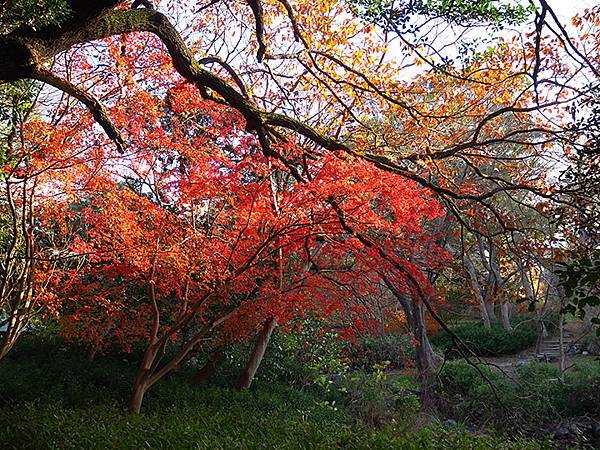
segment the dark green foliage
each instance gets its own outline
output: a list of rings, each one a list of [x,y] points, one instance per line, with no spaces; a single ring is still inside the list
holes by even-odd
[[[541,421],[545,419],[550,419],[559,418],[563,416],[571,415],[566,404],[566,399],[569,391],[572,387],[570,377],[566,376],[563,383],[560,379],[560,373],[557,366],[545,363],[531,363],[519,368],[518,371],[518,380],[519,382],[516,394],[517,405],[522,407],[524,416],[526,411],[527,418],[532,421]]]
[[[567,372],[561,382],[557,366],[546,363],[530,363],[518,368],[516,381],[505,376],[497,369],[484,366],[479,367],[494,388],[482,377],[475,368],[462,361],[451,361],[444,366],[439,377],[438,391],[447,414],[474,423],[487,423],[491,421],[504,428],[535,426],[550,420],[586,415],[598,416],[599,410],[600,364],[596,361],[576,364],[573,369]]]
[[[312,382],[321,373],[338,374],[347,371],[344,355],[344,344],[335,333],[326,332],[315,322],[308,321],[299,331],[288,332],[284,333],[277,330],[273,333],[262,362],[257,372],[255,379],[267,382],[274,382],[297,386],[303,386]],[[220,376],[232,381],[241,373],[255,343],[251,341],[233,346],[226,351],[226,357],[219,369]]]
[[[357,343],[349,344],[346,351],[350,362],[350,367],[368,372],[373,371],[374,366],[388,361],[387,369],[400,369],[406,367],[410,363],[414,349],[408,336],[404,335],[384,335],[382,336],[362,339]]]
[[[494,356],[515,354],[532,346],[536,343],[537,335],[535,324],[531,321],[527,322],[519,320],[515,320],[513,324],[513,332],[505,331],[500,324],[493,324],[491,328],[487,329],[479,322],[460,325],[453,329],[454,333],[478,356]],[[432,345],[445,353],[451,358],[459,357],[458,352],[453,347],[453,343],[449,334],[443,331],[437,335],[430,338]]]
[[[410,21],[413,16],[418,15],[436,19],[442,19],[448,22],[464,26],[479,24],[498,24],[503,22],[508,24],[523,23],[532,12],[532,8],[527,8],[520,4],[506,1],[490,0],[412,0],[408,1],[374,0],[352,0],[351,5],[356,9],[357,13],[367,20],[379,23],[381,25],[387,24],[405,29],[403,25]]]
[[[489,420],[494,420],[504,414],[504,406],[512,402],[514,393],[510,382],[501,373],[483,365],[478,366],[479,370],[463,361],[452,361],[445,364],[439,375],[438,386],[439,400],[443,414],[468,422],[482,424]]]
[[[12,154],[9,147],[14,144],[15,139],[18,135],[18,130],[27,117],[31,118],[31,113],[41,86],[40,82],[29,80],[21,80],[0,84],[0,177],[6,176],[6,171],[11,169],[19,160],[17,155]]]
[[[68,18],[71,11],[67,0],[0,0],[0,35],[8,33],[16,28],[24,25],[36,29],[51,25],[58,25]]]
[[[48,398],[76,408],[83,407],[87,404],[103,403],[108,398],[115,402],[128,396],[136,369],[134,362],[113,356],[102,358],[101,365],[89,360],[87,354],[68,345],[58,338],[26,336],[6,359],[0,362],[0,370],[2,378],[0,385],[0,402],[15,403],[29,402],[41,398]]]
[[[419,398],[416,394],[418,387],[409,377],[388,376],[383,371],[386,365],[376,365],[374,372],[369,374],[357,372],[341,377],[338,383],[340,391],[345,394],[344,401],[345,409],[362,422],[370,426],[379,427],[392,424],[397,428],[402,428],[406,430],[415,425],[420,406]]]
[[[455,361],[453,362],[447,362],[443,367],[439,375],[439,381],[441,389],[446,393],[453,395],[465,396],[474,395],[478,391],[485,390],[486,394],[492,389],[482,376],[485,376],[495,387],[505,385],[506,378],[501,373],[490,368],[484,365],[478,365],[479,370],[464,361]]]
[[[14,353],[0,363],[0,425],[4,448],[78,448],[94,449],[117,448],[156,448],[173,449],[196,448],[287,448],[291,449],[338,448],[390,449],[491,448],[537,449],[544,446],[533,441],[507,441],[505,436],[472,435],[460,427],[430,427],[407,433],[393,426],[377,431],[355,422],[348,413],[325,405],[314,395],[275,384],[256,383],[251,390],[239,393],[232,389],[213,386],[193,386],[187,382],[187,374],[176,375],[157,384],[149,393],[141,415],[125,414],[123,407],[135,369],[131,362],[115,357],[102,357],[93,362],[87,360],[86,355],[65,347],[60,341],[42,343],[25,339]]]
[[[566,406],[568,411],[574,415],[580,415],[589,414],[599,418],[600,414],[600,361],[595,359],[577,363],[569,373],[566,380],[570,387],[566,394]]]
[[[587,415],[598,416],[598,393],[597,388],[600,384],[600,366],[597,362],[593,362],[591,367],[584,363],[576,365],[560,379],[560,373],[557,366],[545,363],[534,363],[522,367],[518,369],[517,402],[514,408],[519,408],[524,419],[530,422],[559,419],[567,417]]]
[[[309,321],[303,325],[300,331],[291,333],[275,333],[265,355],[264,366],[259,369],[262,377],[274,381],[292,383],[296,385],[303,385],[314,380],[320,373],[336,374],[344,372],[347,368],[343,360],[343,348],[344,344],[335,333],[325,332],[319,323],[314,323]]]
[[[564,291],[569,303],[564,309],[564,312],[572,314],[582,319],[586,316],[586,309],[597,307],[600,305],[600,250],[596,250],[591,254],[561,265],[558,271],[560,279],[560,284]],[[600,325],[600,317],[594,317],[590,320],[596,325]],[[600,337],[600,328],[596,328],[596,333]]]

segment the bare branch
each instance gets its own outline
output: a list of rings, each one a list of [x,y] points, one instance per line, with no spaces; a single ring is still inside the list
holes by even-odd
[[[105,109],[99,101],[90,94],[66,80],[61,78],[49,71],[42,68],[35,68],[32,72],[32,78],[44,82],[74,97],[83,103],[92,114],[95,120],[104,130],[108,136],[115,144],[119,152],[123,154],[126,144],[121,134],[114,125],[110,119]]]

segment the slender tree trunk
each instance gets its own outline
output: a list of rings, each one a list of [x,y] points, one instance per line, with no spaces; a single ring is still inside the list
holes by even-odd
[[[155,362],[157,354],[156,342],[152,342],[150,346],[145,351],[141,366],[139,368],[133,387],[131,396],[129,402],[129,411],[136,414],[140,412],[141,406],[144,396],[150,385],[148,381],[152,371],[152,367]]]
[[[563,380],[565,368],[565,360],[564,337],[564,315],[561,313],[559,316],[559,361],[560,379]]]
[[[8,325],[7,330],[0,340],[0,360],[2,360],[12,349],[21,335],[27,324],[27,319],[30,309],[31,301],[27,300],[21,309],[14,309],[10,311],[11,316]],[[18,300],[22,302],[22,299]]]
[[[535,351],[536,355],[540,355],[543,338],[543,331],[542,329],[543,325],[541,321],[537,319],[536,327],[537,331],[537,335]]]
[[[504,302],[500,304],[501,322],[504,329],[508,331],[512,331],[512,327],[510,322],[509,311],[509,307],[508,303]]]
[[[541,351],[541,349],[544,338],[547,338],[549,334],[548,333],[547,329],[543,320],[543,318],[542,318],[538,320],[537,326],[538,338],[536,346],[536,352],[538,355]]]
[[[141,410],[141,406],[146,392],[149,386],[145,382],[144,380],[138,377],[134,385],[131,397],[130,398],[128,407],[130,413],[139,414]]]
[[[414,329],[412,331],[419,344],[416,350],[416,355],[418,370],[424,376],[428,376],[430,372],[435,366],[434,353],[427,334],[425,319],[425,312],[422,303],[414,304],[414,312],[413,316],[415,319]]]
[[[491,323],[495,316],[492,309],[487,301],[478,279],[477,272],[473,263],[469,255],[465,253],[463,258],[471,289],[476,299],[479,306],[481,317],[484,327],[488,329],[491,328]]]
[[[97,354],[97,348],[94,347],[94,348],[89,349],[87,358],[89,362],[93,362],[94,361]]]
[[[256,372],[261,362],[267,347],[271,335],[277,324],[277,317],[272,317],[264,322],[263,328],[258,334],[256,342],[244,371],[238,380],[236,387],[239,390],[248,389],[252,382]]]
[[[425,319],[425,312],[424,305],[420,302],[412,302],[398,290],[396,286],[383,274],[383,280],[386,285],[398,300],[404,311],[409,329],[418,343],[415,352],[415,356],[417,369],[422,380],[426,381],[429,373],[436,365],[434,353],[428,338]]]
[[[430,342],[428,338],[425,319],[425,312],[424,305],[420,302],[412,304],[414,322],[412,328],[412,332],[418,343],[415,349],[415,360],[419,376],[421,391],[420,399],[421,403],[421,411],[426,412],[431,410],[431,387],[432,375],[437,365],[434,352]]]
[[[17,335],[15,335],[10,324],[6,332],[0,339],[0,360],[4,358],[10,351],[14,345],[17,339]]]
[[[498,319],[495,312],[495,307],[494,303],[491,302],[486,299],[485,298],[483,302],[484,304],[488,315],[491,322],[493,323],[498,321]]]
[[[153,338],[151,343],[145,352],[134,383],[131,396],[129,400],[129,405],[128,405],[130,413],[139,414],[144,397],[145,394],[150,387],[149,378],[152,372],[152,368],[156,360],[157,354],[156,340]]]
[[[485,328],[490,329],[491,327],[491,320],[489,315],[488,308],[487,309],[483,300],[479,303],[479,307],[483,324]]]
[[[16,339],[11,339],[7,336],[5,336],[0,344],[0,360],[2,360],[10,351],[14,345],[16,341]]]

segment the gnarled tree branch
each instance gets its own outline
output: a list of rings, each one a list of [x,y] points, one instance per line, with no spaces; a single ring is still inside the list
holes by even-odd
[[[49,71],[42,68],[34,68],[31,74],[32,78],[50,85],[76,98],[86,106],[92,114],[95,120],[104,130],[109,137],[115,144],[119,152],[124,152],[125,142],[121,134],[111,121],[103,105],[94,97],[82,89],[74,85],[65,79],[61,78]]]

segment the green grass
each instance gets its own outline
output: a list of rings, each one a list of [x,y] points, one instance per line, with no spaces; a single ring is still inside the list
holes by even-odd
[[[240,393],[226,387],[212,386],[200,387],[189,384],[184,372],[159,383],[148,393],[141,415],[131,415],[125,412],[124,406],[135,371],[135,363],[119,357],[104,357],[89,363],[84,355],[54,343],[24,342],[10,357],[0,363],[0,431],[3,448],[33,449],[60,448],[83,448],[87,449],[130,448],[182,449],[193,448],[227,449],[234,448],[254,449],[265,448],[297,449],[332,448],[430,449],[449,448],[542,448],[541,444],[531,441],[506,441],[502,436],[472,435],[460,427],[430,426],[409,434],[395,430],[393,424],[383,430],[375,430],[356,422],[347,412],[322,405],[316,394],[297,390],[282,385],[258,383],[249,391]]]

